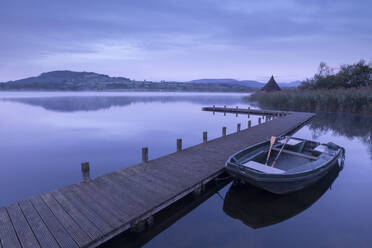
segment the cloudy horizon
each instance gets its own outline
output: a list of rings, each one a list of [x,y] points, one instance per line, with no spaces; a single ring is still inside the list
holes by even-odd
[[[354,63],[361,59],[371,61],[372,41],[372,2],[365,0],[349,1],[345,0],[335,1],[325,0],[307,1],[303,0],[250,2],[233,0],[215,1],[208,0],[188,1],[161,0],[155,1],[106,1],[88,0],[50,2],[44,0],[26,1],[15,0],[0,2],[0,28],[2,36],[0,40],[0,82],[36,76],[44,72],[57,70],[89,71],[116,76],[121,76],[139,80],[150,80],[185,81],[202,78],[234,78],[240,80],[266,81],[273,74],[279,82],[300,80],[313,76],[321,60],[333,67],[348,63]]]

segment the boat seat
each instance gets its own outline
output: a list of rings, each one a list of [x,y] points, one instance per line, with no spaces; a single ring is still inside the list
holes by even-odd
[[[326,145],[320,144],[322,145],[318,145],[318,146],[314,148],[314,151],[317,151],[321,153],[325,152],[328,148]]]
[[[245,163],[244,162],[243,166],[259,171],[264,173],[271,174],[281,174],[285,173],[285,171],[269,166],[253,161],[249,161]]]
[[[285,144],[288,145],[294,146],[299,144],[304,141],[301,140],[293,139],[289,139],[289,141]],[[282,144],[284,144],[285,141],[283,140],[278,141]]]
[[[296,156],[302,157],[312,160],[316,160],[319,158],[317,157],[301,153],[295,152],[289,150],[283,149],[282,152],[285,153],[290,154]],[[272,148],[272,150],[280,152],[281,149],[277,148]]]

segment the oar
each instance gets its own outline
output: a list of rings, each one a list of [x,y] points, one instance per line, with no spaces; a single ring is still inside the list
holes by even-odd
[[[274,136],[272,136],[270,142],[270,148],[268,152],[267,158],[265,164],[266,165],[267,165],[269,160],[271,151],[274,144],[276,140],[276,137]]]
[[[276,157],[275,160],[274,160],[272,165],[270,166],[273,167],[274,167],[275,164],[283,150],[285,146],[289,140],[291,138],[287,137],[284,142],[284,143]]]

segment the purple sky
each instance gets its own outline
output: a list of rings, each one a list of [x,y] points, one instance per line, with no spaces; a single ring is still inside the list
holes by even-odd
[[[139,80],[176,80],[183,81],[201,78],[230,78],[266,81],[272,73],[278,81],[300,80],[313,75],[322,60],[335,67],[345,63],[353,63],[363,58],[370,62],[372,58],[372,0],[366,0],[300,0],[280,1],[268,0],[264,1],[224,0],[126,0],[116,1],[88,0],[84,1],[74,0],[53,1],[49,0],[5,0],[0,2],[0,81],[14,80],[54,70],[92,71],[117,76],[123,76]]]

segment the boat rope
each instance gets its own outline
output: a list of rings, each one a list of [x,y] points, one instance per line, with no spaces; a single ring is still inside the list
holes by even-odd
[[[222,181],[226,180],[231,179],[231,177],[233,176],[229,175],[225,177],[219,177],[215,178],[215,181]]]

